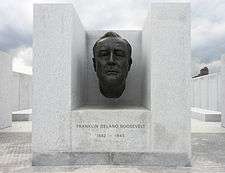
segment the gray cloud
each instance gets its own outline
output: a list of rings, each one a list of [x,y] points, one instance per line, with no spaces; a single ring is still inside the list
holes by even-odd
[[[31,46],[32,44],[32,35],[33,34],[29,33],[20,32],[16,27],[12,28],[12,26],[7,26],[1,30],[0,33],[0,49],[6,52],[8,52],[12,49],[15,49],[21,46],[22,45],[27,46]]]
[[[26,46],[30,46],[32,43],[32,6],[33,0],[24,0],[20,1],[12,0],[4,0],[6,1],[1,1],[0,8],[0,49],[8,52],[12,49],[14,49],[23,45]]]
[[[32,9],[33,3],[52,2],[52,3],[57,2],[57,3],[64,2],[73,3],[80,17],[82,22],[86,29],[141,29],[148,11],[148,4],[150,0],[97,0],[93,1],[89,0],[14,0],[2,0],[0,6],[0,50],[2,50],[10,53],[16,50],[16,52],[20,50],[24,52],[30,52],[28,51],[24,51],[25,48],[30,49],[32,45]],[[225,0],[191,0],[192,6],[192,56],[198,58],[193,58],[193,61],[199,64],[212,62],[220,58],[221,54],[225,53]],[[24,60],[25,65],[31,63],[25,63],[29,60]],[[30,61],[33,57],[29,58]],[[18,54],[19,55],[25,55],[23,54]]]
[[[199,57],[202,63],[209,63],[216,60],[220,59],[221,55],[225,53],[225,12],[224,14],[225,6],[225,1],[223,0],[192,0],[192,52],[192,56],[197,57]]]
[[[200,57],[201,62],[204,63],[209,63],[215,60],[219,60],[221,57],[221,55],[225,53],[225,37],[224,35],[221,39],[215,40],[211,42],[210,42],[206,45],[201,46],[203,47],[193,48],[192,52],[192,56],[195,57]]]

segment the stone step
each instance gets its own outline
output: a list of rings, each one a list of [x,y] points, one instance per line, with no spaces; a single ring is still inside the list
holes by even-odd
[[[221,112],[217,111],[215,111],[204,109],[199,108],[195,107],[192,107],[191,110],[191,116],[192,118],[207,122],[221,122]]]
[[[31,121],[32,117],[32,109],[28,109],[24,110],[16,111],[12,112],[12,121]]]

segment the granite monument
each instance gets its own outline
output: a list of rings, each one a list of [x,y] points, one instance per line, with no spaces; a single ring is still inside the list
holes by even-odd
[[[162,3],[154,3],[150,2],[149,11],[142,29],[115,30],[111,28],[107,30],[87,30],[82,23],[72,4],[35,4],[34,9],[34,27],[33,48],[34,54],[33,73],[32,128],[32,165],[62,165],[143,165],[166,166],[190,166],[191,157],[190,84],[191,75],[190,66],[191,62],[190,17],[190,3],[172,3],[168,2]],[[131,68],[131,49],[128,44],[132,45],[132,58],[133,64]],[[98,77],[93,71],[93,62]],[[102,91],[103,96],[98,92],[99,86]],[[95,56],[92,63],[93,47]],[[118,89],[108,86],[120,86]],[[124,38],[129,39],[129,44]],[[102,35],[107,36],[102,39]]]

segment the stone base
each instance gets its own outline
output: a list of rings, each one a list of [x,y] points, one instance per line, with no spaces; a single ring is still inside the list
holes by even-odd
[[[23,110],[12,112],[12,121],[31,121],[32,117],[32,109],[26,109],[28,110]]]
[[[190,159],[186,153],[149,153],[115,152],[101,152],[97,153],[75,152],[71,153],[67,152],[55,152],[51,153],[43,153],[45,154],[37,153],[33,153],[33,157],[32,166],[57,166],[80,165],[120,165],[143,166],[176,166],[187,167],[192,165]]]
[[[151,140],[150,141],[151,129],[151,111],[143,107],[125,107],[123,106],[115,108],[115,107],[98,107],[85,106],[71,112],[71,136],[72,152],[133,152],[150,152]]]
[[[191,117],[195,119],[197,119],[201,121],[210,122],[221,122],[221,112],[208,110],[204,109],[196,108],[197,107],[192,107],[191,110]]]

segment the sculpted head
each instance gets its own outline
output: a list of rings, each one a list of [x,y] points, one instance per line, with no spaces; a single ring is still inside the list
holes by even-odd
[[[108,98],[117,98],[121,96],[125,88],[126,84],[126,79],[132,63],[131,55],[132,49],[130,45],[127,40],[124,39],[116,33],[114,32],[108,32],[100,38],[95,44],[93,48],[93,52],[94,56],[93,61],[94,69],[96,73],[99,80],[99,84],[100,90],[103,95]]]

